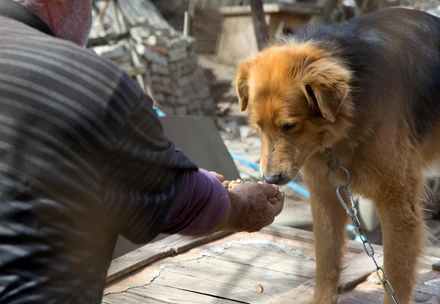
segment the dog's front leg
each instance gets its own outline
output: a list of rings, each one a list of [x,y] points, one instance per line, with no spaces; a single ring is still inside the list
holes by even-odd
[[[342,250],[345,238],[345,229],[348,219],[335,194],[335,192],[328,188],[323,179],[322,182],[314,182],[308,183],[311,195],[311,206],[314,225],[313,226],[315,238],[316,256],[316,286],[313,298],[313,303],[318,304],[337,303],[338,299],[338,283],[341,270],[341,262]]]
[[[383,237],[384,259],[384,268],[388,277],[389,281],[394,289],[396,298],[399,304],[404,304],[411,303],[413,290],[417,280],[417,274],[416,269],[419,256],[420,257],[425,239],[425,231],[423,222],[421,202],[419,195],[419,191],[413,191],[415,185],[408,185],[408,187],[398,191],[387,191],[377,205],[381,219]],[[395,303],[392,299],[385,294],[383,303],[388,304]]]

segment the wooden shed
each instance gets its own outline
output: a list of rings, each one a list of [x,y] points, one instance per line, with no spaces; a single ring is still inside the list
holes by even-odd
[[[257,43],[253,26],[251,8],[249,4],[245,6],[227,6],[219,8],[219,12],[223,16],[220,36],[218,40],[216,53],[220,60],[226,63],[234,65],[243,59],[258,51]],[[274,37],[283,33],[293,33],[299,28],[307,23],[313,15],[321,13],[321,9],[317,4],[313,3],[298,2],[288,3],[281,2],[279,3],[272,3],[263,5],[270,37]]]
[[[108,304],[139,304],[143,303],[156,304],[208,304],[212,303],[225,304],[250,303],[303,304],[311,302],[315,281],[315,257],[313,232],[272,225],[257,233],[240,233],[230,234],[220,233],[213,236],[201,238],[184,238],[177,236],[171,236],[127,254],[113,261],[109,270],[103,303]],[[344,267],[339,284],[340,292],[339,303],[348,304],[357,304],[380,303],[383,295],[382,286],[365,281],[375,270],[374,264],[365,253],[361,243],[348,240],[346,253],[344,257]],[[439,262],[439,258],[427,257],[424,264],[419,268],[420,282],[415,289],[414,298],[415,303],[440,304],[440,273],[434,264]],[[379,265],[383,262],[382,247],[374,245],[375,255]]]

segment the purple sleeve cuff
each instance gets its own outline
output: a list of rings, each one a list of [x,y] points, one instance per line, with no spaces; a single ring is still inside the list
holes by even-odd
[[[200,169],[197,171],[187,171],[185,178],[185,186],[183,191],[172,208],[168,222],[162,233],[189,235],[194,236],[202,234],[207,232],[216,226],[225,215],[228,205],[229,200],[227,191],[217,178],[204,169]]]

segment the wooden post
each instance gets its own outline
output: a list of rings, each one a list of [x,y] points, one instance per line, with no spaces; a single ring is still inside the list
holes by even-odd
[[[195,4],[194,0],[189,0],[188,6],[189,24],[189,35],[195,36],[194,35],[194,29],[195,11],[196,11]]]
[[[258,48],[260,51],[264,47],[269,38],[269,34],[265,19],[265,15],[262,0],[250,0],[252,15],[253,25],[257,42]]]
[[[110,2],[110,0],[106,0],[106,1],[103,8],[102,9],[99,14],[99,18],[98,18],[100,22],[102,22],[104,18],[108,7]]]
[[[338,0],[318,0],[317,4],[321,7],[322,7],[322,13],[319,15],[315,15],[311,18],[309,23],[312,24],[325,23],[329,21],[333,10],[336,6],[338,2]]]

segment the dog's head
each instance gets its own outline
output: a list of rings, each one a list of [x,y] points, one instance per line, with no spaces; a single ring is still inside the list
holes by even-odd
[[[249,109],[249,120],[250,126],[260,133],[262,144],[262,151],[260,166],[264,180],[269,183],[284,184],[293,179],[308,157],[331,146],[347,135],[352,109],[350,94],[352,74],[346,64],[339,58],[321,49],[312,43],[287,44],[268,47],[254,57],[243,62],[239,65],[234,83],[239,99],[241,110]]]

